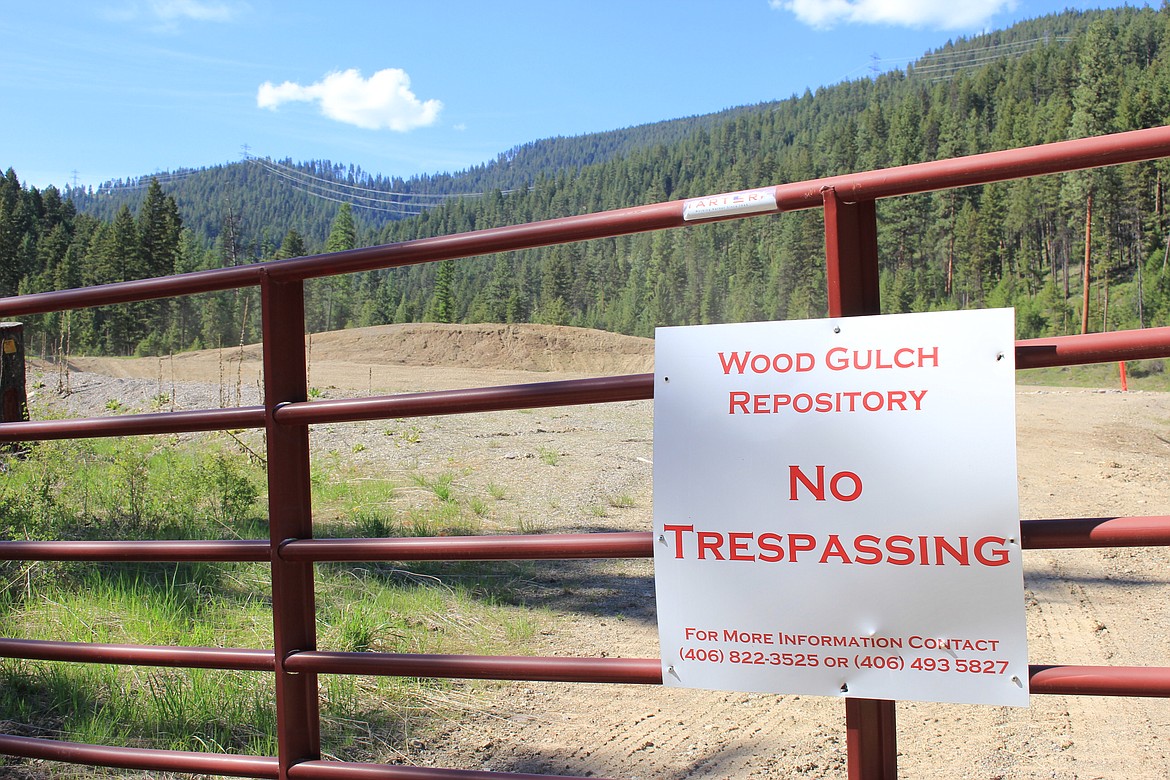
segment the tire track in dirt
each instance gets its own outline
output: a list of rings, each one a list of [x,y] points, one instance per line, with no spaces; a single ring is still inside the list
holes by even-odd
[[[1166,448],[1156,435],[1165,419],[1165,399],[1156,394],[1076,393],[1059,393],[1072,409],[1061,415],[1059,407],[1043,413],[1047,422],[1043,435],[1050,452],[1021,448],[1021,473],[1048,472],[1047,489],[1020,493],[1025,516],[1105,516],[1167,512],[1164,476]],[[1034,662],[1100,665],[1167,665],[1166,624],[1155,629],[1162,638],[1159,652],[1148,652],[1143,614],[1148,608],[1166,613],[1166,550],[1140,549],[1031,551],[1026,557],[1026,583],[1035,600],[1029,607],[1031,655]],[[1033,697],[1033,705],[1049,713],[1050,765],[1065,764],[1075,777],[1167,777],[1164,749],[1152,764],[1147,751],[1118,749],[1119,738],[1155,746],[1158,723],[1165,723],[1166,701],[1151,699],[1111,697]]]

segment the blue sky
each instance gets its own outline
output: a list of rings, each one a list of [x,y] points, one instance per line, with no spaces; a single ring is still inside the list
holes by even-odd
[[[536,0],[531,2],[298,2],[270,0],[98,0],[74,2],[0,0],[0,106],[0,169],[13,167],[26,185],[99,184],[106,180],[236,161],[244,154],[299,160],[324,159],[360,166],[368,172],[403,176],[465,169],[519,144],[546,137],[602,131],[777,99],[870,73],[873,67],[894,68],[952,39],[1060,10],[1118,6],[1124,3],[1039,0],[677,0],[662,2]]]

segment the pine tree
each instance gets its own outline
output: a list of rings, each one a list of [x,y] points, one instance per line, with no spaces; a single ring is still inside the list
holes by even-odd
[[[152,179],[138,215],[136,227],[139,240],[138,269],[134,272],[136,276],[158,277],[173,274],[176,269],[179,253],[182,223],[175,200],[164,193],[156,178]],[[134,348],[138,354],[161,354],[174,345],[166,344],[165,335],[169,328],[175,304],[167,299],[135,303],[132,308],[135,317],[144,325],[146,337]]]
[[[348,277],[333,276],[313,281],[307,290],[307,304],[310,314],[311,330],[335,330],[345,326],[349,320],[353,304],[350,286],[354,281]],[[325,248],[328,253],[350,250],[356,247],[357,237],[351,204],[342,203],[331,225]]]
[[[452,261],[443,261],[438,264],[435,276],[434,292],[428,309],[429,317],[433,322],[449,323],[454,321],[454,308],[452,292],[452,283],[455,269]]]
[[[21,280],[27,271],[27,267],[23,244],[30,228],[23,190],[13,168],[9,168],[4,177],[0,178],[0,296],[8,296],[17,294]]]
[[[330,231],[325,247],[325,252],[338,252],[355,248],[357,243],[357,237],[352,208],[349,203],[342,203],[330,227]]]
[[[281,243],[281,246],[276,255],[278,259],[284,259],[305,256],[307,253],[305,240],[295,228],[290,228]]]
[[[145,199],[139,211],[137,222],[138,233],[140,237],[141,269],[138,273],[150,277],[174,274],[179,250],[182,223],[175,200],[164,193],[156,178],[152,179]]]

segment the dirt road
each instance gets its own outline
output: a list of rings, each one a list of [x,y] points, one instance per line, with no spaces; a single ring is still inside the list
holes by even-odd
[[[477,687],[473,703],[412,744],[409,761],[434,766],[636,778],[844,777],[844,703],[816,697],[704,692],[646,687],[519,683]],[[506,487],[500,530],[648,530],[651,525],[652,418],[649,401],[447,418],[321,426],[311,433],[314,449],[333,450],[388,472],[457,470],[467,490]],[[913,778],[1170,778],[1170,701],[1153,699],[1034,696],[1028,709],[900,703],[897,714],[901,776]],[[1021,387],[1017,407],[1021,509],[1024,518],[1165,514],[1170,503],[1170,395]],[[645,340],[561,329],[411,327],[314,336],[309,382],[331,397],[651,371],[652,345]],[[1138,549],[1091,551],[1030,551],[1025,558],[1025,592],[1032,663],[1170,666],[1170,549]],[[652,567],[648,561],[540,564],[528,597],[543,626],[533,653],[550,655],[656,657]],[[69,402],[80,413],[98,413],[112,399],[131,409],[174,393],[175,408],[256,402],[257,352],[250,349],[143,361],[75,360]],[[42,393],[53,391],[60,377],[49,370]]]

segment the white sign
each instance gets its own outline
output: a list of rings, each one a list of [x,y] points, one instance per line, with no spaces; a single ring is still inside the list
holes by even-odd
[[[655,358],[654,511],[656,590],[664,681],[666,685],[712,689],[1027,706],[1028,672],[1015,456],[1013,311],[1003,309],[657,329]]]
[[[727,193],[688,200],[684,202],[683,217],[686,221],[773,211],[778,208],[774,188],[760,189]]]

